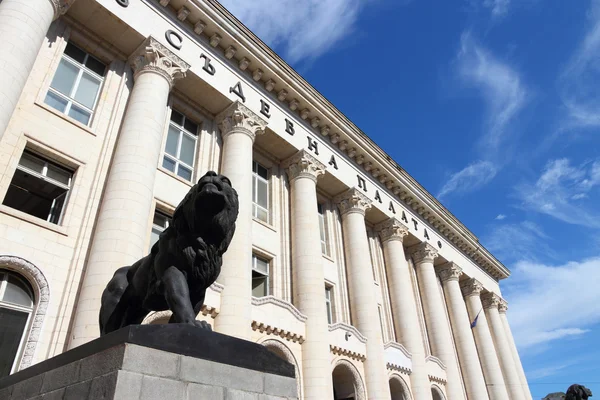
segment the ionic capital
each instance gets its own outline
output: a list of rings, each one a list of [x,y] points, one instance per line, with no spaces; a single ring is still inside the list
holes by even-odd
[[[134,72],[134,79],[144,73],[155,73],[163,77],[169,84],[170,90],[173,86],[174,82],[178,79],[184,78],[190,65],[177,56],[170,50],[150,35],[138,48],[131,56],[129,62]]]
[[[372,202],[368,197],[355,188],[352,188],[334,198],[334,202],[337,204],[341,214],[344,215],[348,213],[359,213],[364,216],[367,210],[371,208]]]
[[[57,19],[62,15],[66,13],[75,0],[49,0],[52,6],[54,13],[53,21]]]
[[[506,300],[502,299],[499,305],[499,312],[504,314],[507,312],[508,308],[508,304]]]
[[[470,279],[465,281],[461,284],[461,289],[464,297],[474,296],[478,296],[480,295],[482,290],[483,290],[483,286],[480,282],[473,278]]]
[[[293,181],[298,178],[308,178],[312,180],[316,183],[318,177],[324,174],[326,169],[326,166],[305,150],[300,150],[296,154],[284,161],[282,165],[286,170],[290,181]]]
[[[412,256],[414,262],[418,265],[427,262],[433,263],[434,259],[438,257],[438,252],[433,246],[426,242],[419,243],[421,244],[413,246],[409,249],[409,252]]]
[[[487,292],[489,293],[486,293],[481,296],[482,304],[485,309],[498,309],[499,306],[502,300],[501,297],[496,294],[492,292]]]
[[[257,135],[262,134],[268,123],[240,102],[236,101],[229,106],[216,117],[216,122],[217,120],[223,138],[232,133],[243,133],[249,136],[254,141]]]
[[[458,281],[463,272],[461,267],[456,264],[452,262],[448,262],[439,268],[438,271],[440,277],[443,282],[454,280],[452,281]]]
[[[404,237],[408,235],[410,229],[401,222],[395,218],[391,218],[387,220],[376,225],[375,229],[379,234],[381,241],[384,243],[388,241],[397,240],[403,242]]]

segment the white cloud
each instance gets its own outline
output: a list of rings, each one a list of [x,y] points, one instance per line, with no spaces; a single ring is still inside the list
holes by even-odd
[[[479,144],[484,153],[495,153],[500,145],[504,143],[511,132],[510,125],[526,104],[529,96],[520,76],[515,69],[508,64],[499,60],[496,56],[476,42],[469,33],[464,33],[461,38],[461,47],[458,57],[458,73],[466,85],[474,87],[480,91],[486,103],[486,115],[485,132]]]
[[[555,266],[532,262],[519,262],[513,269],[513,275],[504,291],[504,296],[508,299],[510,308],[508,315],[517,345],[522,349],[566,338],[574,339],[587,333],[590,327],[600,321],[600,292],[594,282],[600,282],[600,256],[577,262],[570,262],[565,265]]]
[[[567,65],[559,80],[563,103],[567,111],[567,117],[563,129],[600,127],[600,94],[597,89],[596,84],[600,78],[600,0],[593,0],[589,14],[588,28],[585,36]]]
[[[495,218],[495,220],[502,220],[506,219],[506,215],[502,214],[498,214]]]
[[[283,51],[284,58],[291,63],[295,63],[304,59],[311,60],[316,58],[329,50],[352,32],[355,28],[355,23],[361,8],[373,0],[259,0],[249,1],[229,0],[221,0],[222,4],[272,48]]]
[[[492,16],[495,18],[504,17],[508,12],[509,7],[510,3],[510,0],[484,0],[484,6],[491,9]]]
[[[451,193],[465,193],[473,191],[483,186],[493,179],[497,172],[496,167],[491,162],[485,161],[478,161],[469,165],[460,171],[453,174],[447,182],[443,186],[437,196],[439,199]]]
[[[552,257],[555,253],[546,242],[550,239],[540,226],[530,221],[524,221],[519,223],[515,223],[495,225],[489,234],[483,237],[482,243],[500,259],[504,261],[530,260],[534,260],[541,254]]]
[[[584,201],[595,187],[600,185],[600,162],[586,163],[580,166],[572,166],[568,159],[559,159],[548,162],[543,172],[535,183],[522,184],[516,187],[517,195],[522,201],[524,207],[553,217],[567,223],[594,228],[600,228],[600,211],[594,201]]]

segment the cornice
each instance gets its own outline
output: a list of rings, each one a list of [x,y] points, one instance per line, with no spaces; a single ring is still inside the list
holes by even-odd
[[[350,332],[362,343],[366,344],[367,342],[367,338],[358,331],[358,329],[351,325],[341,322],[340,322],[333,324],[329,325],[329,332],[332,332],[339,329]]]
[[[446,367],[444,363],[439,358],[432,355],[428,355],[425,360],[426,362],[430,361],[437,364],[442,370],[446,370]]]
[[[440,235],[446,239],[483,270],[496,280],[504,279],[510,275],[510,271],[479,243],[478,238],[471,232],[451,213],[363,132],[327,100],[253,33],[216,0],[187,0],[186,7],[191,10],[199,10],[203,19],[191,22],[189,17],[185,20],[204,41],[213,42],[212,38],[218,30],[218,36],[229,42],[235,41],[239,60],[233,55],[229,61],[251,77],[258,76],[254,71],[260,70],[260,78],[257,82],[262,83],[267,91],[273,94],[273,99],[280,101],[299,116],[303,113],[307,119],[307,128],[311,128],[325,137],[329,137],[332,144],[336,146],[366,172],[371,174],[381,182],[381,189],[387,191],[389,195],[401,201],[436,229]],[[229,45],[216,46],[227,55],[232,54]],[[161,0],[161,4],[167,5],[169,1]],[[372,166],[367,170],[366,165]]]
[[[300,322],[304,323],[309,318],[303,314],[292,304],[284,300],[275,297],[271,295],[268,296],[260,297],[252,297],[252,305],[257,306],[268,304],[272,304],[279,307],[283,308],[287,310]]]
[[[396,342],[390,341],[391,342],[387,342],[384,346],[384,350],[389,348],[393,348],[398,350],[402,352],[406,357],[412,360],[412,354],[401,344]]]

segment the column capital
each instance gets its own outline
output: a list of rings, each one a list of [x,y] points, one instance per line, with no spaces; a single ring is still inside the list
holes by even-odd
[[[496,294],[492,292],[489,292],[482,295],[481,298],[484,309],[494,309],[492,308],[498,309],[499,306],[502,300],[502,298]]]
[[[508,304],[506,300],[502,299],[501,300],[499,306],[499,312],[504,314],[507,312],[508,308]]]
[[[442,282],[449,281],[453,280],[458,282],[459,279],[463,272],[461,267],[453,262],[449,262],[438,268],[438,272],[442,281]]]
[[[221,135],[224,137],[233,132],[244,133],[250,137],[254,141],[257,135],[264,133],[267,123],[265,120],[260,117],[239,101],[236,101],[216,116],[216,120],[221,131]]]
[[[478,296],[480,295],[482,290],[483,290],[483,286],[480,282],[473,278],[471,278],[461,284],[461,289],[464,297],[473,296]]]
[[[312,180],[316,183],[318,177],[324,174],[326,169],[326,166],[318,160],[311,154],[305,150],[301,150],[282,163],[283,168],[285,169],[291,182],[298,178],[308,178]]]
[[[394,240],[398,240],[403,243],[403,238],[409,234],[409,228],[396,218],[391,218],[387,220],[376,225],[375,229],[379,234],[381,241],[385,243],[385,242]]]
[[[175,81],[185,77],[187,71],[191,66],[184,61],[170,50],[153,37],[149,36],[136,50],[129,58],[129,62],[134,72],[134,80],[143,73],[153,72],[165,78],[169,84],[169,87],[172,88]]]
[[[409,252],[413,258],[413,259],[416,264],[420,264],[424,262],[433,262],[435,258],[437,258],[439,254],[437,250],[433,246],[426,242],[421,243],[416,245],[409,248]]]
[[[334,201],[337,205],[342,215],[349,213],[359,213],[364,216],[367,210],[371,208],[372,202],[368,197],[355,188],[351,188],[345,192],[335,197]]]
[[[66,13],[75,0],[49,0],[53,8],[54,12],[54,16],[53,20],[57,19],[62,15]]]

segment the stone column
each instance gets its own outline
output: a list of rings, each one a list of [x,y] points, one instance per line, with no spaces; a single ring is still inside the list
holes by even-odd
[[[422,337],[413,287],[408,263],[404,251],[403,240],[410,230],[396,218],[392,218],[377,225],[376,229],[383,244],[384,257],[389,283],[390,295],[395,325],[401,342],[412,355],[411,387],[414,400],[432,400],[431,386],[428,377],[425,360],[425,350]]]
[[[10,119],[20,97],[51,23],[61,15],[65,13],[74,0],[2,0],[0,6],[0,139],[4,134]]]
[[[373,279],[371,262],[365,223],[365,211],[371,207],[371,201],[354,187],[338,196],[334,200],[338,205],[342,218],[343,242],[344,246],[352,316],[352,320],[360,332],[367,337],[367,355],[365,363],[365,370],[368,399],[373,400],[389,400],[391,396],[389,387],[388,376],[385,361],[382,334],[379,321],[376,294]]]
[[[486,316],[489,321],[494,342],[509,395],[512,400],[525,400],[524,394],[522,388],[521,383],[507,338],[504,327],[498,309],[501,299],[496,293],[487,293],[482,296],[482,303],[485,310]]]
[[[472,399],[489,399],[486,386],[473,335],[471,331],[469,318],[458,280],[462,274],[462,269],[454,263],[450,262],[442,266],[439,271],[443,286],[453,332],[467,394],[467,398]]]
[[[477,321],[476,326],[472,328],[482,367],[490,400],[504,400],[509,399],[496,351],[488,324],[485,312],[482,311],[483,307],[480,296],[483,287],[480,282],[474,279],[470,279],[461,284],[461,288],[465,298],[470,321],[474,321],[477,316]]]
[[[148,222],[153,210],[154,183],[160,155],[165,125],[168,95],[176,79],[184,77],[189,65],[152,37],[148,37],[130,58],[134,74],[134,84],[123,120],[106,184],[95,231],[77,305],[69,348],[73,348],[99,336],[98,317],[101,294],[117,268],[131,264],[147,253]]]
[[[251,332],[251,301],[252,291],[251,280],[252,246],[252,173],[253,145],[256,135],[263,133],[267,123],[240,102],[236,101],[219,114],[216,118],[220,128],[223,142],[221,173],[230,179],[239,196],[239,212],[236,224],[236,231],[229,247],[223,258],[223,267],[217,281],[225,286],[221,295],[220,311],[215,321],[215,327],[217,332],[249,340]]]
[[[464,399],[465,395],[462,387],[459,366],[454,350],[449,324],[444,309],[444,305],[433,262],[438,255],[437,250],[426,241],[411,248],[412,256],[416,266],[418,284],[421,296],[427,328],[429,335],[433,355],[438,357],[446,365],[447,377],[447,383],[446,390],[449,400]]]
[[[305,324],[306,336],[302,346],[304,396],[306,400],[332,399],[331,359],[328,339],[329,335],[324,290],[325,281],[320,240],[316,188],[317,178],[325,172],[326,167],[308,152],[301,150],[282,164],[286,168],[291,187],[291,221],[292,265],[294,288],[294,302],[308,318]]]
[[[527,380],[520,358],[510,327],[506,314],[508,307],[506,300],[502,300],[499,306],[499,311],[501,320],[502,320],[505,331],[506,336],[513,356],[513,360],[518,373],[525,397],[527,400],[532,400],[531,390],[529,389]]]

